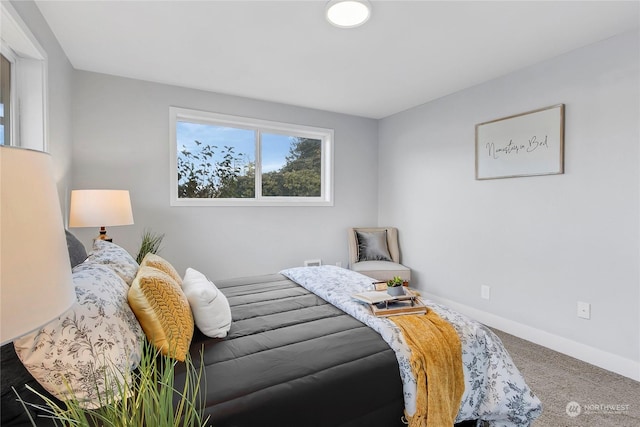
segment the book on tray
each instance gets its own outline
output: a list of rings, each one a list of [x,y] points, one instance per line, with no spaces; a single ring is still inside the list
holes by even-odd
[[[390,295],[386,292],[380,291],[369,291],[367,292],[363,292],[351,295],[352,297],[368,304],[374,304],[395,299],[396,297]]]

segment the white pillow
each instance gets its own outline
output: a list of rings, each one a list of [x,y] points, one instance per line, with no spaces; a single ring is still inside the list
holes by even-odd
[[[226,336],[230,328],[232,319],[230,308],[228,301],[224,294],[210,281],[203,274],[192,268],[187,268],[186,273],[182,282],[182,289],[188,300],[193,314],[195,323],[202,333],[210,337],[217,338],[222,338]]]

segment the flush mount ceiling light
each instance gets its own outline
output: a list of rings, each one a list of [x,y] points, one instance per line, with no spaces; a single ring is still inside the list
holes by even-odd
[[[362,25],[369,20],[371,13],[371,5],[369,1],[365,0],[331,0],[326,7],[326,16],[328,21],[334,26],[342,28],[353,28]]]

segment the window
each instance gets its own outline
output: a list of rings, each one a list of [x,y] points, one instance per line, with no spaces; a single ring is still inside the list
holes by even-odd
[[[5,56],[0,54],[0,145],[11,145],[11,98],[12,64]]]
[[[46,54],[13,7],[10,3],[2,1],[0,7],[0,55],[0,143],[4,145],[14,145],[37,150],[46,150],[46,121],[47,117],[46,98],[47,64]]]
[[[318,205],[331,206],[333,202],[332,191],[332,152],[333,130],[267,121],[170,107],[171,127],[171,204],[175,206],[214,205]]]

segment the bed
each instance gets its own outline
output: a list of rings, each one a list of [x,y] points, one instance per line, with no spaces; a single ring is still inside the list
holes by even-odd
[[[220,281],[215,284],[228,299],[233,321],[225,338],[208,338],[196,327],[188,349],[195,363],[203,360],[205,414],[210,416],[210,424],[217,427],[266,426],[353,426],[384,427],[403,426],[405,412],[412,413],[414,382],[405,362],[406,349],[387,319],[372,318],[367,308],[349,296],[354,292],[370,289],[371,279],[349,270],[333,267],[290,268],[277,274]],[[427,300],[428,307],[452,324],[460,336],[466,388],[456,421],[457,425],[475,425],[480,419],[493,427],[529,425],[541,412],[540,402],[530,390],[497,337],[481,324]],[[126,294],[138,267],[121,247],[107,242],[98,242],[85,261],[74,267],[74,278],[92,277],[85,286],[102,286],[101,274],[111,280],[106,288],[110,292],[121,287]],[[3,373],[2,425],[29,425],[25,418],[5,419],[6,409],[11,407],[11,395],[4,393],[8,385],[16,385],[24,397],[23,382],[35,383],[32,378],[25,379],[24,372],[14,358],[7,362],[3,347]],[[142,333],[133,316],[128,315],[119,324],[118,343],[135,347]],[[11,384],[6,384],[7,372],[21,372]],[[113,304],[126,304],[126,297],[118,296]],[[129,307],[119,307],[114,313],[121,316]],[[102,303],[99,316],[110,316]],[[129,335],[132,330],[135,338],[121,339],[120,335]],[[80,362],[70,361],[69,370]],[[97,299],[88,297],[90,305]],[[122,284],[113,282],[119,276]],[[178,370],[178,383],[183,374]]]
[[[402,426],[405,409],[410,400],[400,372],[398,355],[381,335],[389,335],[377,324],[367,325],[368,308],[350,298],[351,293],[371,288],[371,279],[349,270],[327,266],[289,269],[278,274],[221,281],[216,284],[228,298],[233,315],[233,323],[227,337],[221,340],[211,340],[196,333],[192,345],[192,358],[197,360],[199,349],[204,348],[204,368],[207,381],[206,411],[215,426],[252,426],[259,425],[298,426]],[[528,426],[541,412],[540,402],[531,392],[498,338],[481,324],[427,300],[427,305],[453,324],[463,338],[463,358],[467,387],[456,422],[460,425],[476,425],[478,420],[485,420],[492,426]],[[374,318],[372,322],[389,323],[387,319]]]

